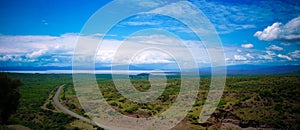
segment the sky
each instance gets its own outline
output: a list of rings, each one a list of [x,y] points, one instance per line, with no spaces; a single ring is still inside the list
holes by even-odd
[[[227,65],[254,64],[252,65],[299,65],[300,57],[300,3],[294,0],[215,0],[205,0],[183,1],[174,2],[157,0],[148,1],[138,0],[133,0],[129,2],[118,3],[121,5],[110,9],[107,14],[103,15],[108,17],[97,18],[101,21],[112,22],[114,18],[128,12],[128,8],[134,10],[150,8],[150,10],[136,14],[121,20],[117,23],[105,34],[100,31],[92,31],[86,34],[83,31],[89,26],[88,21],[94,17],[97,11],[101,14],[101,10],[112,1],[106,0],[37,0],[0,0],[0,63],[2,69],[13,67],[51,67],[67,67],[72,66],[72,62],[74,52],[78,47],[78,37],[83,38],[87,42],[97,42],[102,41],[93,59],[98,67],[125,65],[131,64],[144,68],[151,66],[159,66],[165,68],[176,68],[177,62],[182,60],[187,67],[193,61],[201,67],[206,67],[210,65],[212,56],[208,52],[213,49],[209,47],[211,43],[197,37],[197,33],[201,34],[212,33],[207,31],[205,26],[196,29],[196,32],[181,21],[175,18],[160,15],[160,13],[165,13],[184,18],[191,21],[202,22],[197,20],[197,12],[194,7],[200,10],[210,22],[215,29],[224,50],[224,55],[223,59]],[[140,45],[148,46],[153,45],[153,49],[137,50]],[[105,28],[96,23],[91,29],[100,29]],[[189,51],[192,57],[188,56]]]

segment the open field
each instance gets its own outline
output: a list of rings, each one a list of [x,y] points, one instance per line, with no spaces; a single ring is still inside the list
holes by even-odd
[[[299,113],[300,105],[296,102],[299,101],[300,85],[299,76],[273,76],[234,76],[228,77],[224,93],[217,109],[208,121],[202,124],[196,123],[206,98],[210,82],[210,78],[201,78],[200,84],[201,84],[200,90],[198,94],[198,99],[195,103],[192,109],[183,121],[176,127],[173,129],[181,129],[186,128],[190,129],[221,128],[225,129],[230,128],[299,128]],[[144,117],[146,118],[160,113],[168,109],[174,101],[180,89],[180,80],[175,78],[173,79],[168,79],[168,83],[166,89],[158,99],[149,103],[145,103],[141,104],[128,100],[118,93],[117,89],[115,88],[112,80],[98,78],[98,85],[107,102],[116,110],[125,115],[138,118]],[[75,93],[71,85],[65,88],[66,99],[65,105],[77,112],[81,112]],[[141,78],[130,81],[139,91],[145,91],[151,87],[148,81]]]
[[[27,127],[33,129],[70,129],[78,127],[77,126],[78,122],[73,122],[78,120],[66,114],[60,112],[53,106],[52,97],[56,91],[57,87],[62,84],[72,84],[71,75],[47,74],[8,74],[12,77],[21,79],[24,84],[19,90],[21,94],[20,105],[17,111],[10,119],[10,124],[19,124]],[[80,128],[81,124],[78,128]]]
[[[201,84],[197,100],[184,120],[172,129],[213,129],[217,128],[221,129],[250,128],[268,128],[291,129],[296,129],[300,128],[299,124],[300,120],[300,105],[297,103],[300,99],[300,76],[296,75],[262,75],[260,76],[233,76],[227,77],[226,87],[220,102],[218,108],[208,120],[207,122],[201,124],[197,123],[198,117],[204,103],[210,82],[210,78],[201,78],[200,84]],[[76,113],[87,117],[80,105],[77,98],[72,84],[71,75],[43,74],[10,74],[10,77],[19,78],[24,82],[24,86],[20,87],[20,92],[22,96],[20,102],[20,106],[17,112],[10,119],[11,124],[19,124],[32,129],[73,129],[77,128],[84,129],[98,129],[96,127],[78,120],[68,115],[61,113],[53,104],[52,98],[58,86],[62,84],[66,84],[61,93],[60,98],[60,102],[66,107]],[[181,80],[176,77],[168,78],[166,90],[154,101],[147,103],[140,104],[126,99],[119,93],[114,86],[113,82],[108,75],[97,75],[97,81],[104,97],[113,108],[121,113],[135,118],[148,117],[158,114],[168,109],[174,101],[180,89]],[[132,83],[139,91],[145,91],[149,89],[150,83],[143,77],[133,77]],[[43,110],[43,105],[47,108]]]

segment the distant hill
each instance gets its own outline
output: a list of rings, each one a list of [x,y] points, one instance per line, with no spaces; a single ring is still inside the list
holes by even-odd
[[[227,74],[276,74],[293,73],[291,72],[295,73],[300,71],[300,66],[295,65],[277,66],[259,65],[250,65],[246,64],[244,65],[237,65],[227,66],[226,68]],[[211,72],[211,68],[209,67],[210,68],[205,68],[199,69],[200,73],[208,74]],[[221,68],[217,67],[213,69],[217,70],[215,71],[217,72],[221,70],[219,69]]]
[[[290,65],[284,66],[277,66],[259,65],[238,65],[234,66],[228,66],[227,69],[228,70],[227,73],[230,74],[277,74],[288,73],[288,72],[300,70],[300,66],[294,66]]]

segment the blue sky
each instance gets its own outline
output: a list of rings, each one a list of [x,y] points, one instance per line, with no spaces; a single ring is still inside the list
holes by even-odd
[[[0,61],[2,67],[19,67],[62,66],[72,66],[72,58],[78,37],[87,20],[99,9],[109,2],[108,0],[90,0],[88,1],[80,0],[3,0],[0,3],[0,15],[1,19],[0,24]],[[267,1],[253,0],[208,0],[204,1],[200,0],[190,2],[203,12],[216,29],[224,48],[226,64],[229,65],[246,64],[263,65],[299,65],[300,55],[300,3],[293,0],[271,0]],[[201,42],[190,29],[179,21],[172,18],[158,15],[137,14],[122,21],[113,27],[104,39],[103,47],[100,50],[95,58],[96,64],[100,66],[109,66],[117,48],[134,32],[151,28],[157,28],[171,32],[181,38],[196,57],[197,63],[203,66],[209,66],[209,59]],[[174,58],[166,53],[155,50],[149,50],[139,54],[132,58],[132,64],[138,65],[153,64],[165,64],[165,67],[173,66]],[[170,45],[175,42],[176,38],[152,33],[151,34],[141,35],[136,34],[130,37],[131,42],[156,42],[163,43]],[[175,6],[168,6],[167,11],[178,13],[183,12],[188,15],[194,11],[179,4]],[[147,3],[139,0],[134,1],[144,5],[156,5],[169,2],[154,0]],[[84,36],[89,40],[99,40],[104,34],[91,34]],[[122,7],[111,10],[117,13],[122,13]],[[194,51],[193,48],[199,48]],[[201,33],[205,33],[203,29]]]

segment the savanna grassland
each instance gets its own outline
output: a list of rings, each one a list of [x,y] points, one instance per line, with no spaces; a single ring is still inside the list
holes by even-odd
[[[197,100],[184,120],[173,129],[203,129],[208,128],[212,129],[219,128],[227,129],[254,128],[268,128],[291,129],[295,129],[299,128],[300,106],[297,102],[300,101],[299,92],[300,94],[300,76],[277,75],[277,76],[266,75],[262,76],[231,76],[227,77],[226,87],[217,109],[205,123],[198,123],[197,121],[203,105],[204,105],[209,88],[210,82],[210,78],[201,78],[200,83],[200,89]],[[176,77],[168,78],[166,88],[162,95],[157,98],[157,100],[147,103],[138,103],[128,100],[118,93],[111,79],[103,78],[98,78],[98,85],[107,102],[116,110],[125,115],[138,118],[146,118],[160,113],[168,109],[175,100],[180,90],[180,84],[181,80]],[[65,105],[79,113],[81,112],[74,90],[71,85],[65,88],[65,95],[70,95],[65,100]],[[151,86],[146,76],[133,76],[131,81],[135,88],[142,92],[148,90]]]
[[[52,99],[59,85],[65,84],[69,85],[72,84],[72,75],[50,74],[17,74],[13,73],[8,75],[11,77],[20,79],[24,85],[19,88],[19,91],[21,95],[19,107],[16,113],[12,115],[9,120],[10,124],[16,124],[24,126],[28,128],[37,130],[44,129],[57,129],[61,130],[66,129],[77,129],[83,126],[94,128],[82,122],[75,118],[63,113],[56,109],[53,103]],[[12,127],[17,129],[19,127]],[[81,126],[76,126],[79,124]]]
[[[196,101],[184,120],[172,129],[230,129],[253,128],[300,129],[300,106],[298,102],[300,101],[300,75],[257,75],[255,76],[228,76],[226,82],[224,93],[217,109],[205,123],[198,123],[197,121],[208,92],[210,83],[210,78],[206,77],[201,77],[200,83],[200,90]],[[71,75],[48,74],[8,74],[14,78],[18,78],[22,80],[24,84],[20,89],[21,96],[19,109],[10,119],[10,124],[20,124],[29,128],[34,129],[100,129],[100,128],[80,121],[59,111],[53,104],[52,98],[58,86],[62,84],[65,84],[60,96],[60,102],[66,107],[76,113],[87,117],[81,107],[76,96],[72,83],[72,79]],[[146,118],[161,113],[169,108],[175,100],[180,90],[181,80],[176,76],[169,77],[167,81],[167,86],[164,92],[154,101],[147,103],[136,103],[125,98],[119,94],[112,81],[110,75],[97,75],[97,80],[99,87],[107,102],[116,110],[125,115],[137,118]],[[131,76],[131,82],[139,91],[147,91],[151,86],[147,79],[147,75],[142,75],[138,76]]]

